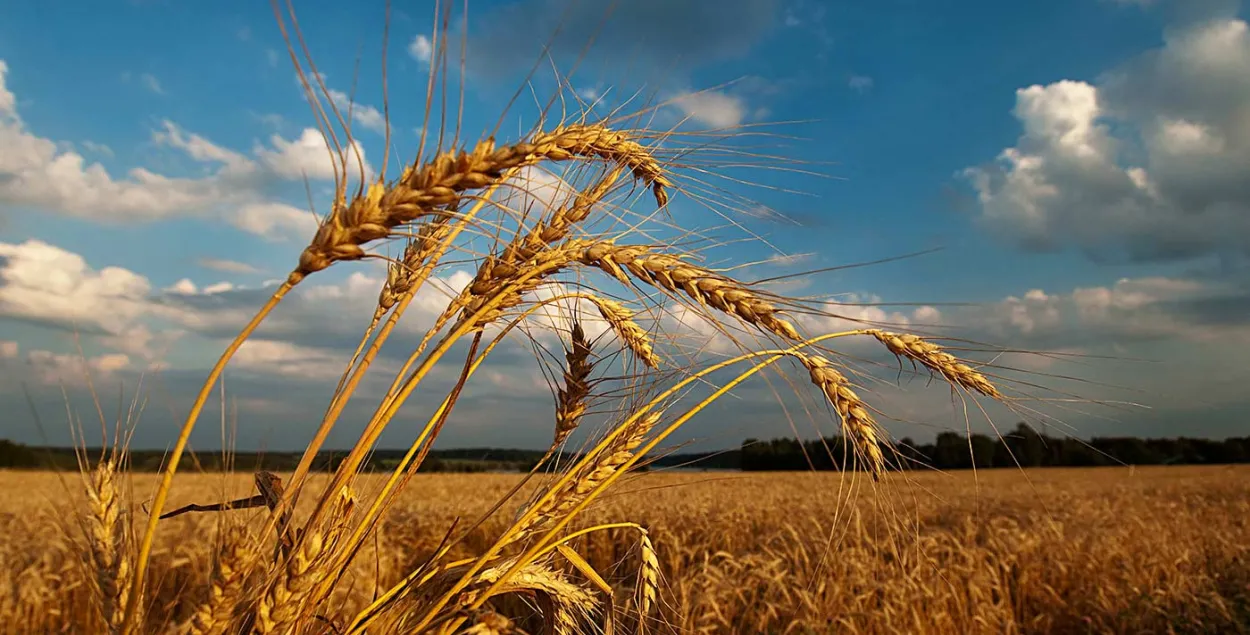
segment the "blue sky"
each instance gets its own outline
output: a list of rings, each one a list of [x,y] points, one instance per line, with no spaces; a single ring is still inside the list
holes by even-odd
[[[765,187],[727,186],[794,221],[737,219],[772,244],[736,242],[706,254],[716,263],[768,261],[743,277],[763,277],[939,249],[922,257],[809,277],[786,291],[825,301],[831,313],[1023,348],[1085,355],[1065,361],[1020,356],[1011,365],[1099,383],[1033,380],[1092,399],[1138,401],[1148,409],[1093,413],[1046,403],[1074,434],[1245,435],[1245,353],[1250,351],[1250,192],[1241,177],[1250,166],[1250,39],[1242,6],[1223,1],[1075,0],[1035,3],[816,2],[811,0],[633,1],[607,15],[603,0],[473,2],[468,18],[466,70],[452,72],[450,100],[463,78],[465,138],[490,129],[558,23],[550,63],[571,75],[571,89],[610,108],[637,91],[667,103],[652,123],[664,128],[685,117],[684,130],[757,124],[786,138],[786,162],[825,176],[722,169]],[[303,179],[322,213],[333,187],[325,151],[267,2],[186,3],[146,1],[74,3],[75,20],[49,20],[38,3],[6,5],[0,24],[0,352],[7,437],[40,441],[19,384],[31,389],[51,442],[67,442],[60,383],[82,404],[81,365],[72,335],[77,328],[94,378],[103,386],[134,385],[143,372],[153,400],[134,439],[137,446],[162,447],[220,345],[292,265],[314,226]],[[353,263],[320,274],[281,310],[259,344],[234,364],[228,388],[238,404],[239,446],[299,447],[364,324],[383,272],[374,264]],[[354,88],[354,135],[372,169],[384,156],[380,61],[384,4],[295,3],[301,26],[318,69],[343,105]],[[550,395],[518,346],[485,378],[495,390],[467,395],[442,444],[540,446],[549,433]],[[387,54],[394,164],[413,159],[422,119],[434,9],[424,3],[394,3]],[[966,424],[947,392],[912,381],[904,390],[873,384],[892,434],[920,438]],[[745,389],[723,412],[691,423],[684,437],[711,447],[733,445],[744,437],[792,433],[784,422],[758,424],[775,405],[764,384]],[[722,219],[679,195],[671,210],[683,228],[718,226]],[[535,122],[528,92],[508,115],[498,138],[513,139]],[[547,98],[556,88],[547,64],[533,80],[533,93]],[[195,440],[220,445],[220,426],[209,420]],[[588,33],[602,23],[594,44],[578,64]],[[746,234],[728,227],[716,237],[733,242]],[[1019,416],[1002,411],[994,423],[1011,426]],[[404,443],[400,425],[383,442]],[[351,443],[351,422],[334,442]],[[833,328],[834,319],[803,325]]]

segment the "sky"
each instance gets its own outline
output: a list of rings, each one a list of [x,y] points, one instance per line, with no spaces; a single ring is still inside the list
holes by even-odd
[[[747,280],[924,254],[794,278],[768,288],[819,303],[827,314],[793,318],[808,332],[836,330],[858,320],[1054,355],[1006,354],[991,361],[1026,373],[1012,408],[969,409],[948,390],[902,374],[882,351],[852,341],[848,354],[882,363],[860,386],[892,436],[927,440],[944,430],[988,432],[1027,417],[1053,434],[1215,437],[1248,434],[1250,325],[1250,35],[1245,7],[1223,0],[1054,0],[1046,3],[768,0],[632,0],[613,7],[603,0],[513,0],[457,5],[450,18],[452,61],[446,91],[451,134],[463,87],[462,138],[471,142],[497,128],[501,144],[527,133],[563,75],[566,106],[581,98],[592,118],[659,105],[634,122],[711,139],[752,156],[707,155],[712,174],[675,172],[680,186],[669,209],[677,227],[702,230],[718,242],[701,255]],[[49,20],[38,2],[0,6],[0,378],[0,436],[28,443],[70,444],[77,424],[98,440],[94,389],[107,419],[140,404],[133,447],[166,448],[219,351],[288,273],[332,199],[334,171],[269,3],[134,0],[61,4],[74,20]],[[308,441],[371,313],[386,270],[378,261],[339,264],[301,284],[232,364],[192,438],[196,448],[298,449]],[[382,91],[384,4],[294,2],[301,30],[333,103],[350,110],[353,142],[369,175],[413,160],[424,128],[432,140],[440,124],[423,119],[436,18],[432,3],[394,2],[386,42],[386,109]],[[439,440],[439,447],[545,447],[551,436],[552,391],[529,344],[517,339],[501,349],[472,383]],[[673,439],[702,449],[734,446],[744,438],[830,432],[829,421],[791,425],[812,395],[778,398],[774,385],[756,380],[690,422]],[[445,299],[439,289],[465,284],[473,268],[449,264],[414,305],[327,445],[346,448]],[[381,439],[385,446],[405,447],[457,374],[453,363],[431,377]],[[750,205],[706,206],[696,194],[701,183],[750,200]],[[717,334],[670,312],[660,322],[715,341]],[[729,137],[706,132],[727,129],[761,134]],[[537,336],[559,352],[556,334]]]

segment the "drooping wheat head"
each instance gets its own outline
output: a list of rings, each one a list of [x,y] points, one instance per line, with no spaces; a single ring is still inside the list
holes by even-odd
[[[630,245],[620,246],[607,240],[588,245],[579,255],[580,262],[588,266],[597,267],[625,284],[632,280],[655,286],[673,293],[683,293],[701,305],[708,306],[735,317],[762,330],[792,341],[801,340],[799,334],[790,322],[778,316],[778,309],[771,303],[762,299],[754,292],[735,280],[691,264],[676,255],[652,252],[648,247]]]
[[[380,182],[372,184],[364,194],[347,203],[336,206],[300,257],[299,265],[290,276],[293,283],[338,261],[365,258],[364,244],[389,237],[394,228],[420,218],[435,215],[458,203],[463,192],[483,188],[500,181],[512,170],[533,166],[545,161],[566,161],[576,157],[601,159],[623,165],[653,190],[658,205],[666,205],[668,198],[666,189],[672,185],[659,164],[644,147],[625,133],[594,124],[573,124],[535,133],[529,140],[498,148],[493,139],[481,140],[472,150],[443,153],[423,166],[409,166],[396,181],[388,186]]]
[[[922,365],[937,373],[949,382],[995,399],[1002,399],[1003,395],[999,391],[984,375],[944,350],[940,346],[913,334],[901,334],[875,329],[866,331],[887,347],[896,357],[905,358]]]
[[[811,382],[822,390],[828,400],[837,412],[845,435],[850,441],[857,457],[863,460],[873,478],[877,479],[884,474],[886,466],[880,445],[879,426],[865,404],[851,388],[848,379],[833,366],[830,361],[821,356],[799,352],[794,354],[809,372]]]
[[[599,296],[592,296],[588,299],[594,303],[601,315],[615,334],[637,359],[652,369],[658,369],[661,361],[654,351],[649,335],[634,319],[634,314],[618,302]]]

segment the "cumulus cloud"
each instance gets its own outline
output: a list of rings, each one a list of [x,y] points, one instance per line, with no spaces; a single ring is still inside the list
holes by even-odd
[[[427,36],[418,34],[413,38],[408,47],[409,54],[416,60],[420,62],[429,62],[432,55],[432,45],[431,41]]]
[[[341,91],[330,89],[329,93],[332,101],[341,114],[346,117],[350,114],[352,120],[357,124],[373,132],[384,133],[386,128],[385,116],[376,107],[354,101],[348,94]]]
[[[43,385],[52,386],[61,385],[76,386],[85,384],[89,375],[94,382],[97,378],[107,379],[130,366],[131,361],[126,354],[112,353],[88,357],[75,354],[59,354],[40,349],[33,349],[22,356],[19,343],[12,341],[0,341],[0,364],[8,370],[14,370],[11,366],[14,361],[21,364],[23,379]]]
[[[289,342],[252,338],[243,344],[232,361],[232,367],[254,373],[279,376],[302,380],[328,380],[336,378],[342,373],[345,362],[342,356],[327,350],[293,344]]]
[[[270,136],[270,147],[256,146],[253,150],[261,164],[278,176],[287,179],[298,180],[303,178],[328,180],[334,178],[335,169],[339,167],[339,160],[332,160],[323,135],[315,129],[305,128],[298,138],[289,141],[278,135]],[[353,141],[347,150],[348,159],[347,166],[349,178],[359,175],[362,167],[367,179],[373,172],[365,157],[364,150],[357,141]]]
[[[89,162],[80,154],[29,131],[17,111],[17,98],[7,85],[8,66],[0,60],[0,205],[32,208],[100,222],[149,221],[194,215],[233,218],[242,229],[269,232],[276,227],[290,228],[297,223],[288,210],[271,207],[260,210],[275,213],[278,218],[262,221],[240,218],[242,207],[272,204],[265,192],[268,185],[285,180],[332,179],[335,166],[318,131],[306,128],[294,141],[275,135],[265,144],[257,144],[251,156],[221,146],[165,120],[153,134],[153,142],[176,150],[211,169],[206,176],[190,178],[164,176],[141,167],[131,168],[124,178],[115,178],[101,164]],[[348,177],[353,178],[363,166],[366,175],[373,172],[358,146],[348,157]]]
[[[38,240],[29,240],[20,244],[0,243],[0,314],[21,319],[58,324],[65,327],[75,326],[96,332],[117,333],[135,321],[145,310],[144,300],[151,288],[146,278],[128,270],[116,267],[90,268],[81,256]]]
[[[740,124],[746,116],[747,107],[741,98],[719,91],[710,90],[706,91],[682,93],[673,99],[673,103],[689,117],[714,128],[727,128]]]
[[[1125,344],[1147,341],[1231,341],[1250,342],[1250,288],[1229,282],[1205,279],[1157,276],[1121,279],[1112,285],[1075,288],[1064,292],[1049,292],[1036,288],[1018,296],[1010,296],[982,310],[961,313],[951,319],[981,330],[989,329],[997,338],[1049,347]]]
[[[1050,250],[1074,245],[1096,260],[1165,261],[1231,253],[1250,254],[1250,183],[1244,176],[1250,168],[1250,33],[1244,20],[1218,17],[1186,23],[1165,33],[1164,45],[1106,74],[1097,83],[1069,80],[1018,89],[1014,114],[1024,129],[1016,144],[1002,151],[994,162],[962,171],[977,192],[981,217],[988,225],[1031,249]]]
[[[311,237],[318,225],[318,219],[312,212],[279,202],[258,202],[241,205],[229,213],[228,220],[232,225],[250,233],[274,240],[303,239]]]

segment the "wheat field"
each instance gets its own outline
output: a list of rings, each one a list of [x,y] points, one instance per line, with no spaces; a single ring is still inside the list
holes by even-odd
[[[902,453],[883,423],[889,405],[872,389],[884,383],[931,379],[963,406],[968,429],[997,428],[990,411],[1034,424],[1059,424],[1070,408],[1095,405],[1053,376],[1016,367],[1003,355],[1047,354],[933,325],[842,315],[836,303],[784,293],[738,258],[711,261],[708,251],[742,241],[736,218],[770,215],[748,196],[773,171],[806,170],[769,145],[787,137],[753,125],[708,130],[653,123],[666,104],[645,95],[605,112],[581,101],[557,69],[551,97],[501,103],[499,123],[474,137],[447,99],[450,9],[439,4],[417,150],[367,174],[355,149],[350,112],[327,86],[300,34],[291,2],[272,1],[276,21],[333,166],[334,190],[322,200],[316,229],[221,350],[177,428],[160,431],[168,449],[157,475],[129,469],[127,447],[146,396],[137,394],[122,421],[108,421],[96,401],[106,449],[82,460],[80,473],[0,472],[0,629],[5,632],[362,635],[366,633],[436,633],[442,635],[681,633],[1234,633],[1250,629],[1250,469],[1174,468],[933,473]],[[308,441],[292,473],[197,474],[190,442],[209,402],[220,397],[225,428],[224,372],[246,343],[262,340],[285,299],[309,292],[305,280],[373,264],[385,265],[385,281],[317,421],[300,422]],[[838,432],[845,473],[640,472],[682,426],[728,395],[766,377],[787,419],[802,413]],[[418,473],[445,427],[465,424],[460,396],[502,342],[519,342],[534,354],[532,370],[552,387],[549,449],[530,474],[439,475]],[[406,453],[387,474],[369,467],[385,433],[410,399],[430,416],[401,434]],[[330,473],[313,466],[333,435],[349,425],[359,433]],[[430,314],[421,326],[404,317],[413,305]],[[513,135],[499,128],[515,114],[525,121]],[[392,149],[389,117],[382,147]]]
[[[583,515],[584,525],[630,519],[648,529],[659,570],[656,633],[1244,633],[1250,626],[1250,467],[1164,467],[1018,470],[890,475],[870,493],[870,481],[825,473],[638,473]],[[71,520],[85,508],[83,499],[69,500],[57,475],[45,472],[0,473],[0,531],[7,537],[0,551],[0,629],[7,633],[90,632],[91,568],[82,559],[86,538]],[[418,475],[405,490],[377,535],[339,585],[334,600],[355,608],[368,604],[376,589],[393,584],[434,551],[453,522],[483,514],[519,480],[517,474]],[[214,546],[221,532],[242,527],[258,531],[266,516],[264,509],[184,515],[170,520],[152,555],[153,596],[147,598],[147,632],[165,632],[186,620],[209,593]],[[622,598],[630,595],[643,567],[639,532],[625,527],[591,533],[576,542],[577,548]],[[251,475],[184,474],[170,501],[177,506],[249,495]],[[469,557],[487,547],[514,515],[506,508],[469,534],[450,557]],[[135,475],[132,488],[137,495],[154,489],[154,476]],[[362,493],[381,485],[382,478],[364,477],[357,483]],[[79,475],[65,476],[72,491]]]

